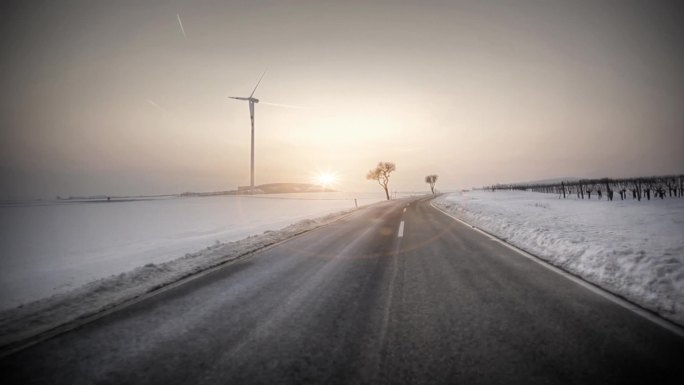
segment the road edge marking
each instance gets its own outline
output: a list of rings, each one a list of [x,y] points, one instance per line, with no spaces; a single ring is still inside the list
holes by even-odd
[[[561,268],[556,266],[545,260],[539,257],[505,241],[493,234],[474,226],[459,218],[458,218],[434,205],[434,199],[429,202],[435,210],[488,237],[492,240],[504,246],[530,260],[595,293],[657,325],[672,332],[680,337],[684,338],[684,328],[652,311],[647,309],[601,287]]]

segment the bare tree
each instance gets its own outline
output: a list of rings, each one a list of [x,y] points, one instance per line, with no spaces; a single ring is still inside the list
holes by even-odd
[[[386,196],[387,200],[390,200],[388,185],[390,173],[396,170],[395,164],[391,162],[379,162],[378,165],[367,173],[366,178],[369,180],[376,180],[380,186],[384,189]]]
[[[435,185],[438,178],[438,175],[432,174],[434,175],[429,175],[425,177],[425,182],[429,184],[432,192],[434,196],[435,194]]]

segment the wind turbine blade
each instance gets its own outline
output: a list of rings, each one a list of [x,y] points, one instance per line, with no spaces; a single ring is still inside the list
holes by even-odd
[[[292,105],[280,104],[275,103],[263,102],[260,101],[259,103],[261,104],[279,107],[297,109],[303,109],[306,107]]]
[[[250,98],[253,96],[260,83],[264,76],[266,72],[266,69],[262,74],[258,82],[250,96]]]

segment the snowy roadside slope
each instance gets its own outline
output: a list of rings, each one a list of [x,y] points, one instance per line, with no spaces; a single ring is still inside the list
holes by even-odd
[[[530,192],[486,191],[474,191],[462,194],[457,193],[440,196],[434,204],[453,215],[541,258],[679,324],[684,326],[684,199],[672,198],[638,202],[631,200],[622,201],[559,199],[557,195]]]
[[[58,202],[28,202],[24,204],[0,203],[0,311],[75,289],[87,283],[151,263],[158,264],[173,260],[218,242],[232,242],[269,230],[277,230],[300,220],[309,219],[355,207],[355,198],[360,206],[384,200],[384,193],[329,192],[325,193],[311,193],[235,196],[192,197],[184,198],[172,197],[91,202],[74,201]]]
[[[171,261],[156,264],[150,263],[127,272],[94,281],[74,290],[30,303],[17,308],[0,312],[0,348],[63,325],[107,310],[117,305],[178,281],[182,279],[225,263],[268,246],[330,223],[355,210],[351,209],[312,219],[303,220],[277,231],[267,231],[260,235],[253,235],[238,241],[226,243],[218,243],[202,250]]]

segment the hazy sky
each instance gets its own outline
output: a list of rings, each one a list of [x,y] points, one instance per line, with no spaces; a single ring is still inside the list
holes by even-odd
[[[672,3],[653,1],[251,1],[27,1],[2,5],[0,84],[2,88],[0,112],[0,197],[111,194],[146,194],[233,189],[249,183],[249,116],[247,104],[226,96],[248,96],[262,72],[269,69],[255,96],[264,101],[306,107],[298,109],[256,105],[256,184],[275,182],[308,182],[316,169],[337,172],[342,190],[377,189],[364,175],[380,160],[398,164],[390,185],[393,190],[425,190],[424,175],[439,174],[438,187],[445,189],[564,176],[589,177],[684,173],[684,13]]]

